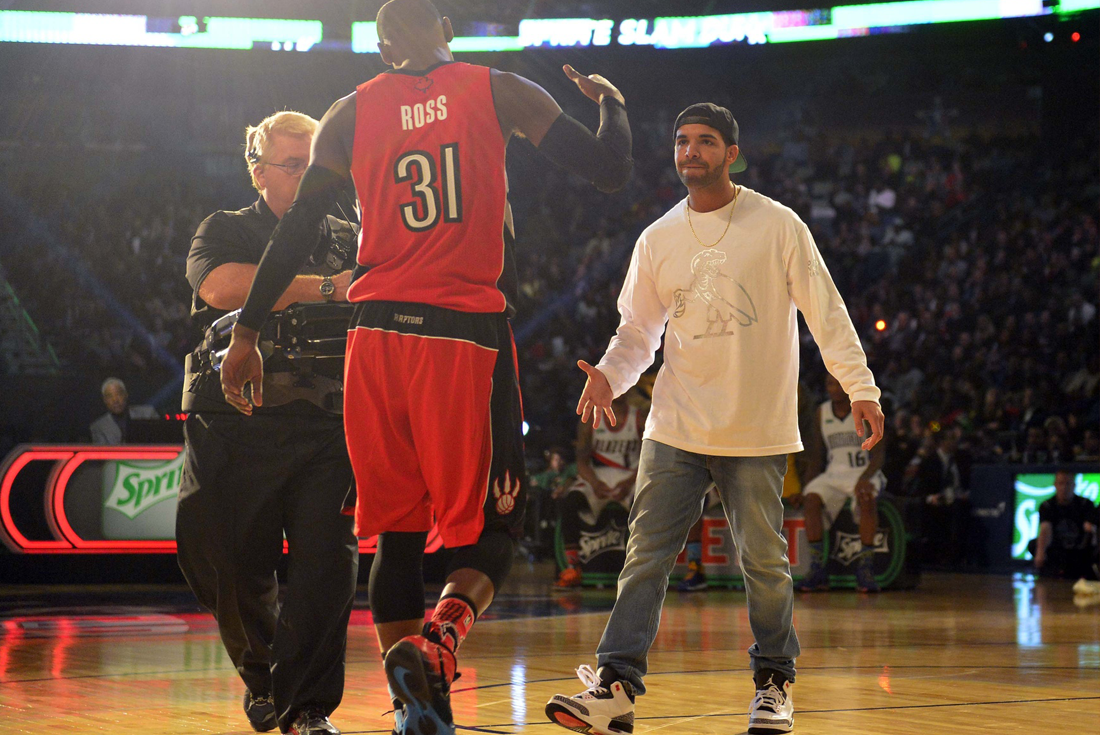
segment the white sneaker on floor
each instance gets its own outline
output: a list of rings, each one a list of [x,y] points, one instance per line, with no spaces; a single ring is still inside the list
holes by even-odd
[[[1100,581],[1092,581],[1081,578],[1076,582],[1072,588],[1075,594],[1080,595],[1100,595]]]
[[[546,704],[545,713],[552,722],[572,731],[597,735],[619,735],[633,733],[634,711],[634,698],[631,685],[627,682],[615,680],[603,680],[587,665],[582,665],[576,670],[578,676],[588,689],[574,696],[556,695]]]
[[[748,732],[752,735],[766,735],[772,733],[787,733],[793,729],[793,718],[794,710],[793,703],[792,684],[776,671],[760,670],[754,677],[757,686],[757,690],[750,707]]]

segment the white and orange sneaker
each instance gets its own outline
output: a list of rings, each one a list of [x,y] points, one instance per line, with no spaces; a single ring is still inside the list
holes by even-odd
[[[633,733],[634,715],[634,698],[633,688],[629,682],[613,679],[602,679],[587,665],[582,665],[576,670],[578,676],[586,686],[586,690],[573,696],[555,695],[547,704],[545,710],[547,716],[552,722],[575,732],[597,735],[621,735]]]

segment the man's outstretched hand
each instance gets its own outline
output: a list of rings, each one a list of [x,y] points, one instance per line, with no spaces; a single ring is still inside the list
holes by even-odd
[[[228,403],[245,415],[252,415],[253,406],[262,406],[263,359],[258,346],[259,333],[238,324],[233,329],[229,349],[221,365],[221,380],[223,393]]]
[[[882,439],[885,420],[884,415],[878,404],[872,401],[861,400],[852,402],[852,413],[857,435],[865,440],[861,444],[863,450],[869,450]],[[863,421],[867,421],[870,425],[872,432],[871,437],[864,437]]]
[[[570,65],[563,65],[563,70],[567,77],[576,84],[581,91],[589,98],[598,103],[602,101],[603,96],[607,95],[616,99],[625,106],[625,99],[619,90],[610,82],[599,74],[583,75],[578,72]]]
[[[586,383],[575,412],[582,417],[582,423],[587,423],[591,415],[593,429],[599,428],[601,421],[601,413],[606,416],[611,426],[616,426],[616,418],[612,408],[613,392],[607,379],[601,371],[581,359],[577,364],[588,376]]]

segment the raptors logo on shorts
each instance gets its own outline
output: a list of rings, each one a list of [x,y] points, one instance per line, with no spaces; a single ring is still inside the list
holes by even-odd
[[[512,483],[511,473],[507,470],[504,477],[503,488],[500,482],[500,477],[493,481],[493,496],[496,500],[496,511],[498,515],[507,515],[513,511],[515,507],[515,499],[518,495],[520,490],[520,478],[516,476],[514,487]]]

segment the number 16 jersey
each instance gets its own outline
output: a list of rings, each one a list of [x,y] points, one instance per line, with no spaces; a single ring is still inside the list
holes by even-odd
[[[488,67],[446,61],[425,71],[388,70],[356,88],[356,123],[351,169],[362,212],[362,224],[357,261],[366,272],[348,289],[349,302],[388,301],[421,303],[464,312],[499,313],[508,310],[515,277],[508,218],[504,139],[496,113]]]
[[[843,419],[837,417],[833,410],[831,401],[826,401],[820,405],[820,431],[827,454],[827,462],[824,474],[836,478],[846,478],[854,486],[855,482],[866,469],[870,459],[870,452],[861,448],[863,439],[857,435],[853,415],[850,411]]]

